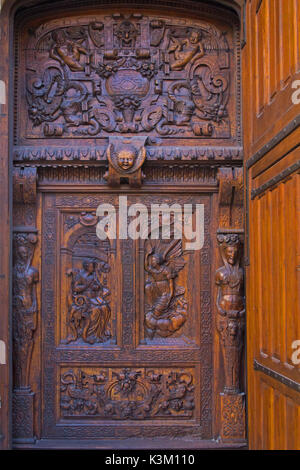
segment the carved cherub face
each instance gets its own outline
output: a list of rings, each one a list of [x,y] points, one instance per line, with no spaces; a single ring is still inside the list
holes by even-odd
[[[231,265],[235,265],[236,261],[237,261],[238,249],[236,246],[228,246],[225,251],[225,254],[227,262]]]
[[[192,31],[190,35],[190,42],[193,44],[197,44],[200,40],[200,33],[196,31]]]
[[[135,153],[133,150],[129,150],[125,149],[127,150],[121,150],[118,155],[118,164],[124,171],[128,170],[133,167],[135,161],[135,157],[136,157]]]
[[[53,32],[52,36],[57,45],[64,45],[66,41],[66,37],[64,31],[62,30],[58,30]]]

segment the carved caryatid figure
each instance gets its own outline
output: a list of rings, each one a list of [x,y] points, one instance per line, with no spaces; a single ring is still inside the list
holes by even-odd
[[[147,334],[151,339],[156,334],[162,337],[167,337],[171,335],[181,328],[186,320],[187,303],[183,296],[186,290],[182,287],[176,285],[176,279],[179,273],[185,267],[185,261],[183,257],[182,244],[182,240],[175,240],[166,245],[159,241],[146,242],[145,265],[145,270],[149,275],[145,286],[146,300],[148,308],[145,319],[145,323]]]
[[[102,284],[100,276],[100,269],[95,261],[85,260],[80,270],[70,270],[67,274],[72,277],[72,283],[71,290],[68,301],[69,305],[68,318],[68,325],[71,331],[71,335],[67,338],[66,342],[76,341],[80,337],[86,342],[91,344],[104,342],[110,338],[110,332],[108,326],[111,314],[110,306],[107,299],[111,292]]]
[[[14,238],[14,270],[13,293],[13,335],[14,357],[14,389],[29,388],[29,373],[32,351],[34,342],[33,338],[37,325],[37,307],[36,284],[39,280],[39,273],[31,264],[34,252],[34,246],[37,241],[37,236],[33,233],[17,233]]]
[[[72,72],[84,71],[85,67],[80,62],[81,53],[87,56],[90,55],[86,48],[82,46],[83,39],[76,41],[67,38],[65,31],[62,29],[52,32],[52,36],[55,43],[50,51],[50,57],[58,61],[63,65],[67,65]]]
[[[224,392],[229,393],[240,393],[240,373],[241,357],[243,345],[244,319],[245,314],[243,286],[243,270],[240,265],[241,249],[241,243],[238,234],[228,234],[226,235],[218,235],[218,240],[224,265],[216,271],[216,283],[218,287],[217,304],[218,314],[217,323],[217,327],[220,334],[223,348],[225,371],[225,385]]]
[[[183,70],[188,63],[193,63],[204,55],[204,49],[201,40],[201,32],[193,30],[187,38],[183,39],[179,39],[173,36],[170,37],[170,45],[168,51],[169,54],[174,53],[174,60],[171,65],[171,70],[178,71]]]

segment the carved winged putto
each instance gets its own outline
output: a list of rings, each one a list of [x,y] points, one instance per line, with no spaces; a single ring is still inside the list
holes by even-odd
[[[25,49],[33,52],[27,53],[27,95],[29,119],[28,137],[87,137],[91,136],[106,137],[110,134],[150,134],[154,136],[217,138],[230,138],[235,129],[230,123],[228,109],[230,93],[230,57],[232,53],[232,40],[214,26],[202,21],[179,20],[175,18],[154,18],[138,14],[131,15],[115,14],[107,17],[77,19],[76,23],[58,26],[56,22],[50,22],[37,29]]]
[[[187,303],[184,297],[185,291],[183,287],[177,285],[177,279],[179,272],[185,267],[185,261],[183,257],[182,240],[174,240],[165,244],[159,240],[148,240],[145,245],[145,270],[148,274],[145,285],[146,305],[145,326],[148,337],[152,338],[156,335],[163,337],[168,337],[180,329],[186,321],[187,317]]]
[[[108,340],[111,336],[109,328],[109,324],[111,313],[109,302],[110,291],[104,285],[101,275],[109,270],[109,266],[104,263],[89,259],[85,259],[82,264],[82,269],[69,270],[66,274],[72,278],[70,291],[68,297],[68,305],[67,324],[70,332],[65,342],[68,343],[76,341],[80,338],[85,342],[91,344],[98,343],[102,343]]]
[[[107,157],[109,165],[109,171],[105,174],[104,178],[106,178],[111,186],[119,186],[122,178],[128,180],[130,186],[137,187],[141,186],[143,175],[141,168],[146,158],[146,151],[145,144],[147,137],[124,138],[114,137],[110,137],[109,145],[107,151]]]

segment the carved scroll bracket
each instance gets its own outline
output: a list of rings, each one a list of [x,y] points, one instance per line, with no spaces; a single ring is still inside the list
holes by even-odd
[[[114,136],[109,138],[109,145],[106,153],[109,165],[109,169],[104,178],[108,181],[108,185],[118,187],[123,182],[128,182],[131,187],[141,187],[144,176],[141,169],[146,157],[146,151],[145,144],[148,136],[127,138],[117,137]]]
[[[217,237],[221,255],[224,264],[216,272],[215,281],[217,288],[217,310],[216,327],[220,337],[221,348],[223,357],[224,371],[224,386],[223,393],[220,394],[221,404],[221,417],[222,421],[221,430],[221,435],[222,439],[231,440],[243,440],[245,437],[245,412],[244,395],[241,391],[241,366],[243,354],[245,321],[244,276],[243,269],[241,266],[242,244],[242,235],[239,233],[229,233],[225,231],[225,233],[219,233]]]
[[[220,230],[238,231],[243,230],[243,168],[219,168],[218,178],[219,182],[219,224]]]

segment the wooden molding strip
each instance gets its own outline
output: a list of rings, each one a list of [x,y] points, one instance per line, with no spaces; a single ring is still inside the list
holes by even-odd
[[[281,181],[300,169],[300,161],[298,161],[298,162],[285,169],[277,175],[262,185],[257,188],[252,190],[251,193],[251,198],[252,200],[273,186],[277,184]]]
[[[277,372],[270,368],[260,363],[255,359],[254,362],[254,370],[261,372],[278,381],[292,389],[298,392],[300,392],[300,383],[297,382],[278,372]]]
[[[266,144],[257,152],[247,160],[246,164],[246,168],[249,169],[256,163],[263,158],[265,154],[266,154],[270,151],[284,139],[300,126],[300,115],[294,119],[286,126]]]

